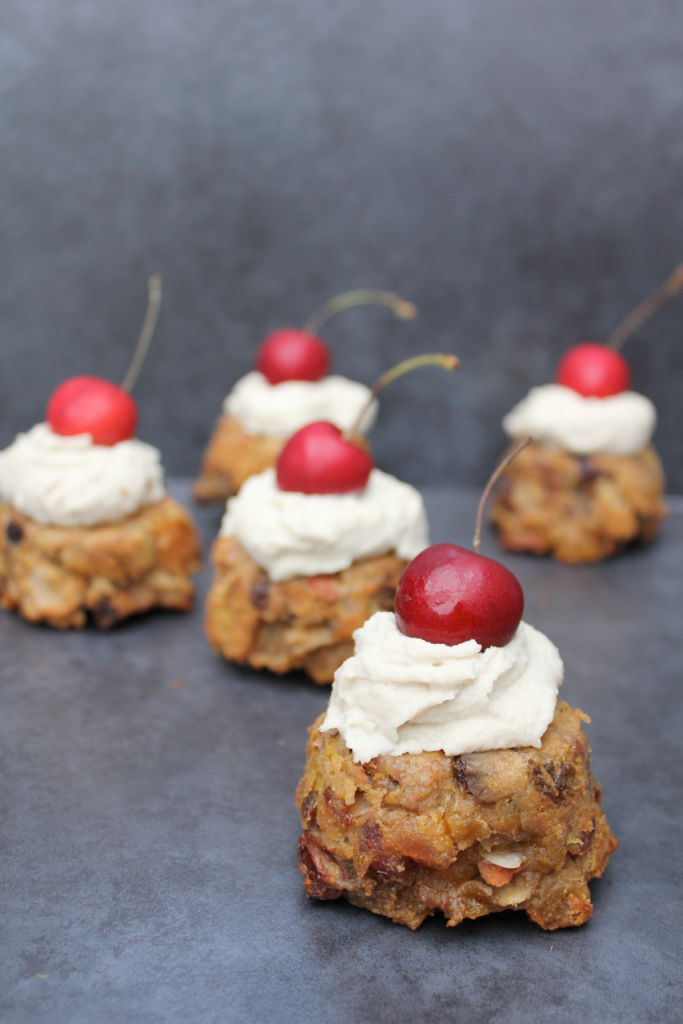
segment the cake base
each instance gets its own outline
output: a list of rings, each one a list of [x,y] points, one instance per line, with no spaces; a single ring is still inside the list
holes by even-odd
[[[662,468],[654,449],[649,445],[633,456],[597,454],[582,457],[532,443],[520,452],[504,471],[491,507],[490,519],[499,530],[502,546],[510,551],[550,554],[565,563],[583,563],[597,561],[613,555],[631,544],[652,539],[667,512],[663,499],[664,479]]]
[[[589,770],[590,749],[580,724],[587,716],[559,701],[554,719],[544,735],[541,749],[526,747],[450,757],[441,752],[378,757],[363,765],[356,763],[338,732],[320,733],[321,716],[311,729],[305,773],[296,793],[304,830],[299,842],[299,863],[308,897],[329,900],[344,896],[352,903],[415,929],[439,909],[451,925],[503,910],[523,910],[531,920],[547,930],[583,924],[593,913],[587,881],[601,876],[617,844],[600,806],[600,788]],[[524,858],[520,868],[497,868],[487,856],[512,852]]]
[[[0,606],[7,610],[16,611],[25,619],[63,629],[84,627],[89,616],[99,628],[108,629],[129,616],[157,607],[189,612],[193,603],[194,587],[189,577],[201,567],[200,541],[189,514],[178,502],[168,496],[119,522],[91,527],[58,527],[39,524],[7,503],[0,503]]]
[[[392,554],[362,560],[335,574],[296,578],[276,583],[271,581],[235,538],[220,536],[214,544],[211,556],[216,572],[207,600],[205,625],[207,638],[214,649],[228,660],[270,670],[279,674],[302,668],[315,682],[323,684],[332,682],[336,668],[353,653],[352,633],[378,610],[393,610],[396,587],[407,562]]]
[[[274,466],[286,439],[247,434],[234,417],[224,413],[219,419],[203,457],[200,477],[193,483],[192,492],[195,501],[202,502],[223,501],[237,492],[247,478]]]

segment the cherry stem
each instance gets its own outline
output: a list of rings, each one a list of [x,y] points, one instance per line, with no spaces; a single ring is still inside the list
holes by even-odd
[[[135,384],[146,358],[155,330],[159,314],[162,296],[162,277],[158,274],[153,274],[148,280],[148,304],[142,328],[134,354],[121,386],[124,391],[130,392]]]
[[[393,292],[362,289],[343,293],[328,300],[311,315],[303,328],[305,332],[316,335],[322,326],[332,317],[338,313],[356,306],[373,304],[389,307],[399,319],[414,319],[418,314],[417,306]]]
[[[531,436],[527,436],[520,441],[511,449],[505,454],[491,476],[487,484],[480,500],[477,513],[473,543],[473,548],[475,553],[479,553],[481,542],[481,532],[484,512],[486,504],[493,488],[508,465],[532,440]]]
[[[369,398],[352,427],[344,432],[344,437],[348,439],[359,434],[361,430],[361,426],[370,408],[380,392],[389,384],[405,374],[424,365],[437,365],[447,370],[454,371],[458,366],[460,361],[454,354],[425,354],[409,358],[401,362],[382,374],[373,387]]]
[[[607,338],[606,345],[614,350],[619,351],[624,342],[646,321],[678,293],[683,286],[683,264],[680,264],[660,287],[656,291],[646,298],[622,319]]]

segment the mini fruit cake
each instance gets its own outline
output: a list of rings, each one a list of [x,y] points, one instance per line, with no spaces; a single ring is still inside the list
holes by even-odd
[[[318,683],[330,683],[337,668],[352,651],[352,633],[377,610],[393,608],[396,587],[407,562],[428,544],[427,521],[421,496],[416,489],[375,468],[367,452],[353,445],[361,468],[360,479],[343,480],[343,465],[332,492],[323,490],[323,484],[286,478],[292,449],[300,470],[304,460],[313,461],[320,453],[313,448],[322,428],[329,428],[331,450],[336,440],[343,461],[346,443],[332,424],[311,424],[292,437],[276,466],[248,479],[236,497],[231,498],[211,555],[216,575],[207,600],[206,633],[213,648],[229,660],[281,673],[300,668]],[[302,456],[295,446],[309,443]]]
[[[652,540],[668,511],[663,500],[665,482],[661,464],[650,442],[656,425],[656,408],[648,398],[630,390],[631,368],[618,350],[634,330],[683,287],[683,267],[678,267],[662,286],[625,317],[603,345],[586,341],[568,350],[560,362],[555,383],[534,388],[503,420],[504,431],[513,439],[529,434],[534,441],[506,470],[491,508],[491,519],[499,531],[503,546],[509,550],[551,555],[566,563],[585,563],[604,559],[635,543]]]
[[[534,440],[505,471],[491,509],[491,520],[498,529],[503,546],[509,550],[551,555],[566,563],[587,563],[609,557],[632,543],[653,539],[665,514],[663,469],[650,441],[656,421],[655,408],[648,398],[631,391],[602,397],[582,394],[572,387],[559,383],[535,387],[503,420],[504,429],[512,439],[530,434]]]
[[[76,377],[65,382],[54,393],[47,408],[47,421],[20,435],[0,456],[0,605],[27,619],[60,628],[83,628],[89,615],[97,626],[107,629],[131,615],[156,607],[186,611],[192,607],[194,588],[189,576],[200,568],[200,541],[187,511],[166,493],[158,450],[134,438],[138,409],[129,394],[118,386],[96,377]]]
[[[331,358],[326,344],[314,333],[330,315],[354,305],[371,302],[388,306],[401,318],[411,318],[417,313],[414,306],[392,293],[360,291],[337,296],[310,319],[305,329],[285,328],[274,331],[263,342],[257,356],[255,369],[237,382],[223,403],[223,410],[204,454],[200,476],[193,486],[193,497],[199,502],[224,500],[236,493],[248,477],[274,466],[286,440],[306,424],[326,419],[342,430],[347,430],[357,421],[360,410],[368,406],[362,429],[370,429],[376,415],[376,404],[368,405],[370,388],[339,375],[330,375]]]
[[[523,910],[531,920],[548,930],[585,923],[593,912],[587,881],[601,876],[616,845],[600,806],[601,789],[589,770],[590,748],[581,724],[589,718],[556,698],[564,671],[558,651],[546,636],[521,620],[524,599],[518,581],[499,563],[449,543],[427,548],[407,567],[398,587],[395,612],[378,612],[355,633],[355,653],[336,672],[328,709],[311,728],[305,772],[296,794],[304,828],[299,843],[299,864],[308,897],[330,900],[343,896],[352,903],[415,929],[438,909],[450,924],[504,910]]]
[[[404,373],[430,363],[454,370],[458,364],[456,356],[431,354],[408,359],[385,373],[369,394],[367,404],[347,434],[325,420],[307,425],[286,442],[275,466],[247,480],[236,497],[230,499],[211,557],[216,572],[207,600],[205,631],[211,646],[226,659],[279,673],[301,668],[318,684],[330,683],[338,666],[353,652],[352,633],[379,609],[392,609],[397,583],[408,561],[428,544],[428,526],[422,498],[416,489],[379,470],[358,435],[358,427],[381,388]]]

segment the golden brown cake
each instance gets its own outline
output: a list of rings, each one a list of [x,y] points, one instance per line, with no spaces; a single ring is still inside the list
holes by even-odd
[[[279,674],[301,668],[317,683],[330,683],[337,668],[353,651],[352,633],[376,611],[392,609],[396,587],[407,562],[392,553],[356,561],[346,569],[330,575],[300,576],[273,583],[234,537],[219,537],[214,544],[211,557],[215,570],[215,578],[207,598],[206,634],[211,646],[228,660],[270,670]]]
[[[533,442],[516,457],[504,471],[491,510],[491,520],[498,529],[503,547],[512,551],[549,554],[566,563],[592,562],[611,556],[634,542],[651,540],[667,512],[663,499],[664,478],[660,462],[652,446],[648,445],[634,455],[596,454],[581,456]]]
[[[192,489],[193,498],[200,502],[224,500],[236,493],[247,478],[275,465],[287,438],[259,436],[247,434],[236,419],[224,412],[218,421],[203,457],[200,476],[195,482]]]
[[[184,611],[192,608],[194,588],[189,576],[199,569],[201,561],[200,540],[187,511],[171,497],[167,496],[118,522],[86,527],[41,525],[6,502],[0,503],[0,605],[33,622],[41,622],[60,629],[84,627],[89,615],[99,628],[109,628],[127,617],[156,607]]]
[[[337,730],[321,734],[322,715],[311,729],[305,773],[296,793],[304,830],[299,843],[299,863],[308,896],[328,900],[343,896],[351,902],[414,929],[438,910],[446,916],[449,925],[503,910],[523,910],[531,920],[548,930],[583,924],[593,913],[588,881],[601,876],[617,844],[600,806],[601,789],[589,770],[590,748],[580,723],[588,718],[559,700],[553,720],[543,736],[541,748],[521,747],[450,757],[441,752],[379,756],[364,764],[356,763]],[[519,867],[502,867],[493,861],[520,861]]]

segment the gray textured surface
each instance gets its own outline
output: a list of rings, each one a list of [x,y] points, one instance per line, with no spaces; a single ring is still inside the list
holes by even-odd
[[[41,418],[48,393],[65,375],[89,371],[120,380],[142,316],[146,276],[154,269],[165,274],[166,297],[156,348],[137,390],[142,408],[141,436],[161,446],[170,473],[191,474],[227,387],[252,364],[256,345],[268,328],[302,321],[319,302],[338,291],[363,285],[395,288],[418,302],[423,314],[413,325],[396,324],[382,311],[351,312],[326,331],[339,370],[369,383],[391,362],[425,348],[452,349],[464,358],[457,380],[426,371],[387,392],[374,441],[381,465],[416,483],[482,483],[503,443],[499,418],[532,385],[551,379],[560,352],[585,336],[599,339],[682,258],[683,4],[670,0],[337,0],[144,0],[2,0],[0,54],[0,213],[4,255],[0,275],[0,445]],[[681,345],[682,299],[628,344],[637,388],[655,399],[662,419],[658,439],[673,491],[683,491],[683,349]]]
[[[683,573],[683,509],[677,510],[654,546],[603,565],[577,569],[535,559],[506,558],[526,588],[526,617],[559,644],[567,670],[562,696],[594,717],[588,729],[608,820],[622,843],[602,881],[592,883],[595,917],[581,929],[546,934],[513,912],[447,929],[442,918],[429,920],[416,934],[340,902],[307,903],[295,862],[298,819],[292,796],[302,769],[306,728],[326,703],[326,691],[296,676],[285,680],[228,667],[212,655],[201,636],[201,615],[145,617],[111,634],[58,634],[0,616],[0,667],[4,888],[0,1013],[5,1024],[206,1024],[227,1021],[236,1024],[404,1024],[430,1020],[467,1024],[504,1020],[514,1024],[610,1024],[674,1022],[679,1018],[681,819],[681,676],[680,615]],[[432,489],[427,494],[434,540],[469,541],[476,498],[474,493]],[[199,517],[208,540],[216,526],[216,512],[203,510]]]

